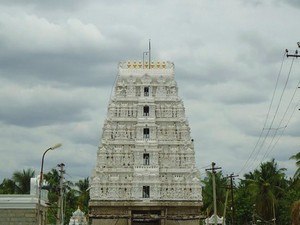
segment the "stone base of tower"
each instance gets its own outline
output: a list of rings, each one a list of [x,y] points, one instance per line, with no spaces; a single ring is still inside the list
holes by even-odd
[[[128,201],[91,201],[89,202],[90,212],[89,217],[92,225],[179,225],[199,225],[200,217],[200,209],[203,203],[199,201]]]

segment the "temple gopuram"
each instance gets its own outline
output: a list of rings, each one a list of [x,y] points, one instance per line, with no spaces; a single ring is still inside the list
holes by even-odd
[[[175,69],[173,63],[164,61],[151,62],[150,60],[146,62],[136,61],[119,62],[117,78],[114,87],[114,91],[109,102],[107,116],[103,126],[101,141],[97,154],[97,162],[90,178],[91,188],[90,187],[89,217],[93,225],[183,225],[199,225],[202,197],[199,171],[195,165],[195,154],[193,140],[191,136],[189,124],[185,115],[185,108],[182,100],[178,95],[178,88],[174,75]]]

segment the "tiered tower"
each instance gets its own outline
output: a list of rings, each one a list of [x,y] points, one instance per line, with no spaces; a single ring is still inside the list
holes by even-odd
[[[152,225],[189,224],[199,224],[200,208],[202,204],[201,189],[198,170],[195,165],[195,156],[193,140],[190,135],[190,130],[182,100],[178,97],[178,88],[174,78],[174,64],[170,62],[159,62],[145,63],[133,61],[119,63],[119,69],[113,95],[109,104],[107,118],[104,123],[100,146],[97,155],[97,163],[91,177],[90,202],[90,216],[93,225],[103,224],[130,225],[145,224]]]

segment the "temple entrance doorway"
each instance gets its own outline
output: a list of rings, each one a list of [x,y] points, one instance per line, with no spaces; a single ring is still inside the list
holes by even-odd
[[[161,225],[160,221],[160,217],[161,213],[160,211],[154,211],[134,210],[136,211],[132,211],[132,225]]]
[[[132,225],[160,225],[160,221],[134,221],[133,220]]]

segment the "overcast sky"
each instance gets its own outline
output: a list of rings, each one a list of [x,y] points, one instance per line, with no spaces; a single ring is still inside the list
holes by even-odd
[[[46,153],[44,171],[47,172],[62,162],[66,164],[67,179],[74,180],[89,177],[96,161],[96,154],[111,92],[117,72],[118,62],[130,59],[142,60],[143,51],[147,50],[149,37],[152,44],[152,55],[154,60],[167,60],[175,63],[175,75],[179,89],[179,95],[183,99],[195,144],[197,166],[204,176],[204,167],[214,161],[222,168],[225,175],[233,172],[241,175],[257,167],[260,162],[275,158],[280,167],[287,167],[287,174],[291,176],[295,171],[294,161],[288,160],[290,156],[299,152],[300,116],[297,106],[300,97],[297,88],[300,76],[300,59],[284,58],[284,50],[289,49],[292,54],[297,48],[297,43],[300,39],[300,2],[296,0],[170,0],[135,1],[89,0],[84,1],[58,0],[47,1],[31,0],[0,0],[0,9],[0,181],[11,176],[14,171],[29,168],[35,169],[39,173],[42,154],[49,147],[57,143],[64,144],[60,149]],[[272,107],[268,113],[273,94],[275,92]]]

